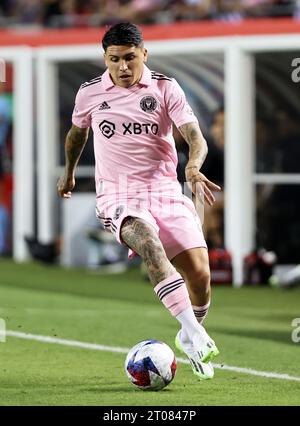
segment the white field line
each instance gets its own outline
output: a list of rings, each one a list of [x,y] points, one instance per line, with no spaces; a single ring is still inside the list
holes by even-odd
[[[97,344],[64,339],[51,337],[52,336],[45,336],[7,330],[6,332],[6,336],[9,336],[29,340],[33,340],[41,342],[48,343],[57,344],[85,349],[104,351],[127,354],[130,348],[108,346],[104,345]],[[213,364],[214,368],[217,368],[223,370],[233,371],[239,373],[246,374],[268,378],[272,378],[291,381],[300,381],[300,377],[292,376],[285,374],[281,374],[277,373],[253,370],[253,369],[231,366],[220,364]],[[189,364],[188,360],[181,358],[176,358],[179,363]]]

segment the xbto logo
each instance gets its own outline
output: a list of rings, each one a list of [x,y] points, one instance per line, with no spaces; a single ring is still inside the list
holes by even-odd
[[[115,124],[106,120],[104,120],[99,124],[99,128],[103,135],[104,136],[109,139],[115,134]]]
[[[132,123],[122,123],[122,125],[124,129],[123,131],[123,135],[130,134],[136,134],[147,133],[145,134],[151,133],[155,135],[158,133],[158,125],[153,123],[145,123],[141,124],[136,122]]]
[[[150,134],[157,135],[159,128],[156,123],[146,123],[131,122],[127,123],[122,123],[122,128],[123,126],[122,133],[124,135],[139,135],[143,133],[146,134]],[[109,139],[115,134],[116,128],[115,124],[107,120],[103,120],[99,125],[99,128],[103,135],[104,136]]]

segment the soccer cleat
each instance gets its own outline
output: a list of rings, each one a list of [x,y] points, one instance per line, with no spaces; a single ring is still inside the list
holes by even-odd
[[[210,362],[206,363],[203,363],[200,358],[199,351],[195,350],[193,344],[189,343],[183,343],[180,339],[180,335],[181,331],[179,331],[176,336],[175,341],[175,346],[180,352],[185,354],[188,358],[190,362],[193,372],[199,379],[199,380],[203,380],[212,379],[214,375],[214,371],[213,367]]]
[[[200,325],[201,329],[199,333],[195,333],[193,337],[193,345],[199,354],[199,356],[202,362],[205,363],[209,362],[219,354],[219,351],[215,343],[209,336],[202,325]]]

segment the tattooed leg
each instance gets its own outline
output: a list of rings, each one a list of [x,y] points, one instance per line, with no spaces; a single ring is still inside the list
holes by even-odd
[[[156,232],[152,226],[140,218],[128,217],[123,224],[121,230],[121,238],[128,246],[138,254],[139,254],[145,263],[151,281],[154,286],[176,272],[176,270],[169,261],[161,242]]]

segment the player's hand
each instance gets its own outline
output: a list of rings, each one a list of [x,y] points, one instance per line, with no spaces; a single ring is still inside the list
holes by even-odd
[[[75,177],[73,176],[69,177],[71,176],[62,175],[58,180],[57,185],[57,190],[60,197],[65,198],[71,198],[72,192],[75,186]]]
[[[215,198],[212,191],[221,191],[221,187],[217,185],[208,179],[207,179],[205,175],[200,172],[196,166],[187,166],[185,170],[186,180],[190,186],[191,189],[194,195],[199,194],[201,198],[211,206],[212,206],[215,201]]]

